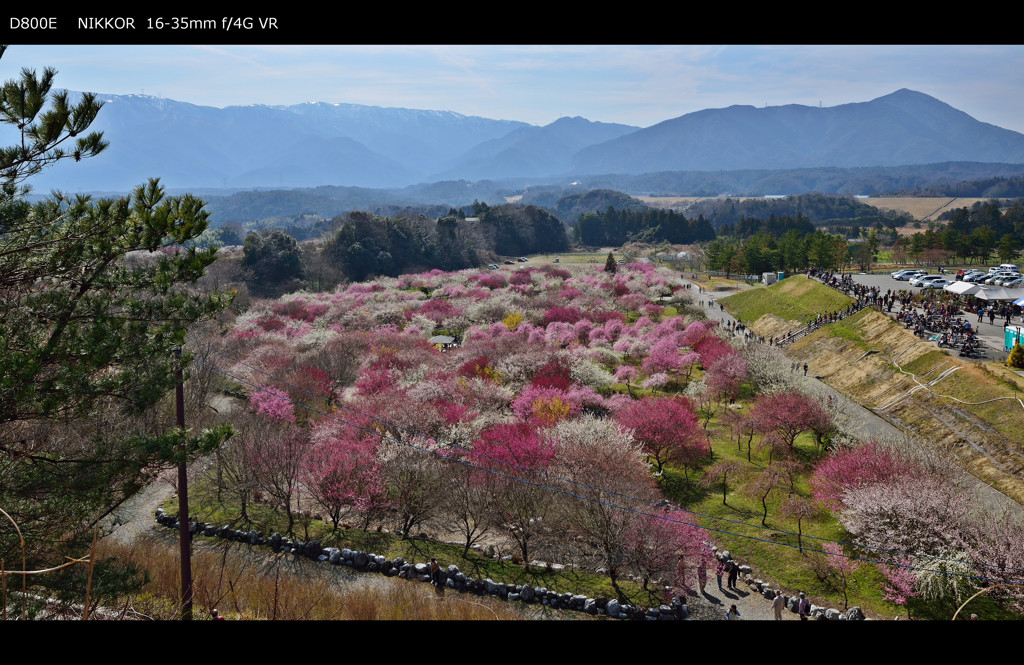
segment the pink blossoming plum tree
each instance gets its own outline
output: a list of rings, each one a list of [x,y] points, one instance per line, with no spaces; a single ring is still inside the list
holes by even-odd
[[[707,455],[710,449],[710,443],[704,431],[700,428],[697,416],[690,401],[683,397],[665,397],[661,398],[644,398],[619,411],[616,417],[621,426],[632,430],[634,436],[641,444],[645,453],[656,465],[659,472],[663,470],[665,464],[669,462],[682,464],[684,468],[695,463]]]
[[[802,432],[816,428],[825,428],[830,416],[815,399],[796,391],[789,391],[761,396],[750,409],[755,426],[760,433],[777,439],[793,450],[797,436]]]
[[[913,568],[913,559],[907,556],[901,556],[893,563],[896,565],[883,565],[879,567],[886,579],[886,583],[883,589],[883,599],[896,605],[904,607],[907,612],[907,619],[911,619],[910,599],[922,595],[917,589],[917,578]]]
[[[844,601],[844,610],[848,609],[848,592],[851,583],[855,581],[852,576],[854,572],[860,568],[860,563],[853,558],[845,555],[840,544],[832,542],[823,543],[823,548],[827,553],[825,557],[825,563],[832,572],[837,586],[843,595]]]
[[[918,471],[915,466],[904,461],[895,453],[882,447],[877,442],[869,441],[855,447],[837,450],[818,463],[810,480],[813,496],[817,501],[830,510],[840,510],[843,506],[843,496],[847,490],[856,489],[869,484],[884,483],[901,476],[914,476]]]

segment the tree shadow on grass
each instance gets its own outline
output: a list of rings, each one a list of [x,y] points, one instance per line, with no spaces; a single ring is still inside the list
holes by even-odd
[[[798,444],[794,446],[793,450],[795,458],[801,463],[809,466],[813,466],[823,459],[826,454],[826,452],[819,449],[816,444],[812,443],[806,444]]]
[[[692,470],[688,479],[681,471],[669,467],[665,467],[661,476],[658,480],[658,486],[669,500],[681,506],[693,505],[702,502],[713,489],[704,487],[693,476]]]

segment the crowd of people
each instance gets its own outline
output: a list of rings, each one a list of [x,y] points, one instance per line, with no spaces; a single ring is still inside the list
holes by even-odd
[[[807,325],[809,330],[840,320],[864,307],[872,307],[881,312],[892,314],[894,306],[899,305],[895,318],[918,336],[936,342],[939,347],[957,350],[962,357],[980,357],[984,355],[985,344],[978,336],[978,328],[964,318],[965,313],[977,313],[979,324],[987,317],[993,326],[997,318],[1004,320],[1004,326],[1011,325],[1014,316],[1020,315],[1021,308],[1010,301],[987,301],[973,297],[938,291],[923,291],[920,295],[904,289],[898,290],[888,289],[883,293],[879,287],[857,284],[850,275],[810,269],[806,273],[807,278],[814,278],[854,298],[855,302],[845,310],[820,314]]]

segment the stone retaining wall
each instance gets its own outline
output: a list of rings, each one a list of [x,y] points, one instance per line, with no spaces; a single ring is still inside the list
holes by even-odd
[[[630,606],[615,599],[593,598],[578,594],[560,593],[541,587],[500,583],[489,579],[480,580],[468,577],[454,563],[441,570],[439,583],[455,591],[489,596],[512,602],[544,605],[551,609],[575,611],[621,619],[640,620],[687,620],[691,618],[683,599],[677,598],[670,604],[652,608]],[[215,537],[247,544],[270,546],[274,552],[282,552],[305,557],[313,561],[339,566],[347,566],[362,572],[375,572],[386,576],[431,583],[428,563],[410,563],[401,558],[389,559],[383,556],[344,548],[324,548],[318,541],[303,542],[290,540],[277,532],[266,538],[262,532],[236,530],[226,525],[219,527],[210,523],[192,522],[188,531],[193,535]],[[774,598],[774,590],[769,589],[767,583],[752,579],[750,566],[740,566],[740,578],[767,599]],[[864,618],[859,608],[852,608],[845,614],[812,606],[812,616],[843,619]],[[166,513],[160,507],[156,511],[156,521],[165,527],[180,529],[177,517]],[[732,558],[728,551],[715,552],[715,556],[725,562]],[[796,613],[796,598],[787,598],[787,608]]]

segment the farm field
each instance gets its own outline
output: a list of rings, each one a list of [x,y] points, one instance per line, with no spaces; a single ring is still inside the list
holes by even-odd
[[[921,221],[935,220],[940,214],[949,210],[964,207],[971,207],[974,203],[988,199],[965,197],[872,197],[857,199],[861,202],[875,207],[883,211],[906,212]],[[672,208],[686,212],[685,208],[699,201],[727,197],[661,197],[640,196],[636,198],[656,208]],[[909,235],[919,230],[909,228],[899,229],[900,233]],[[737,200],[743,200],[761,197],[728,197]]]

